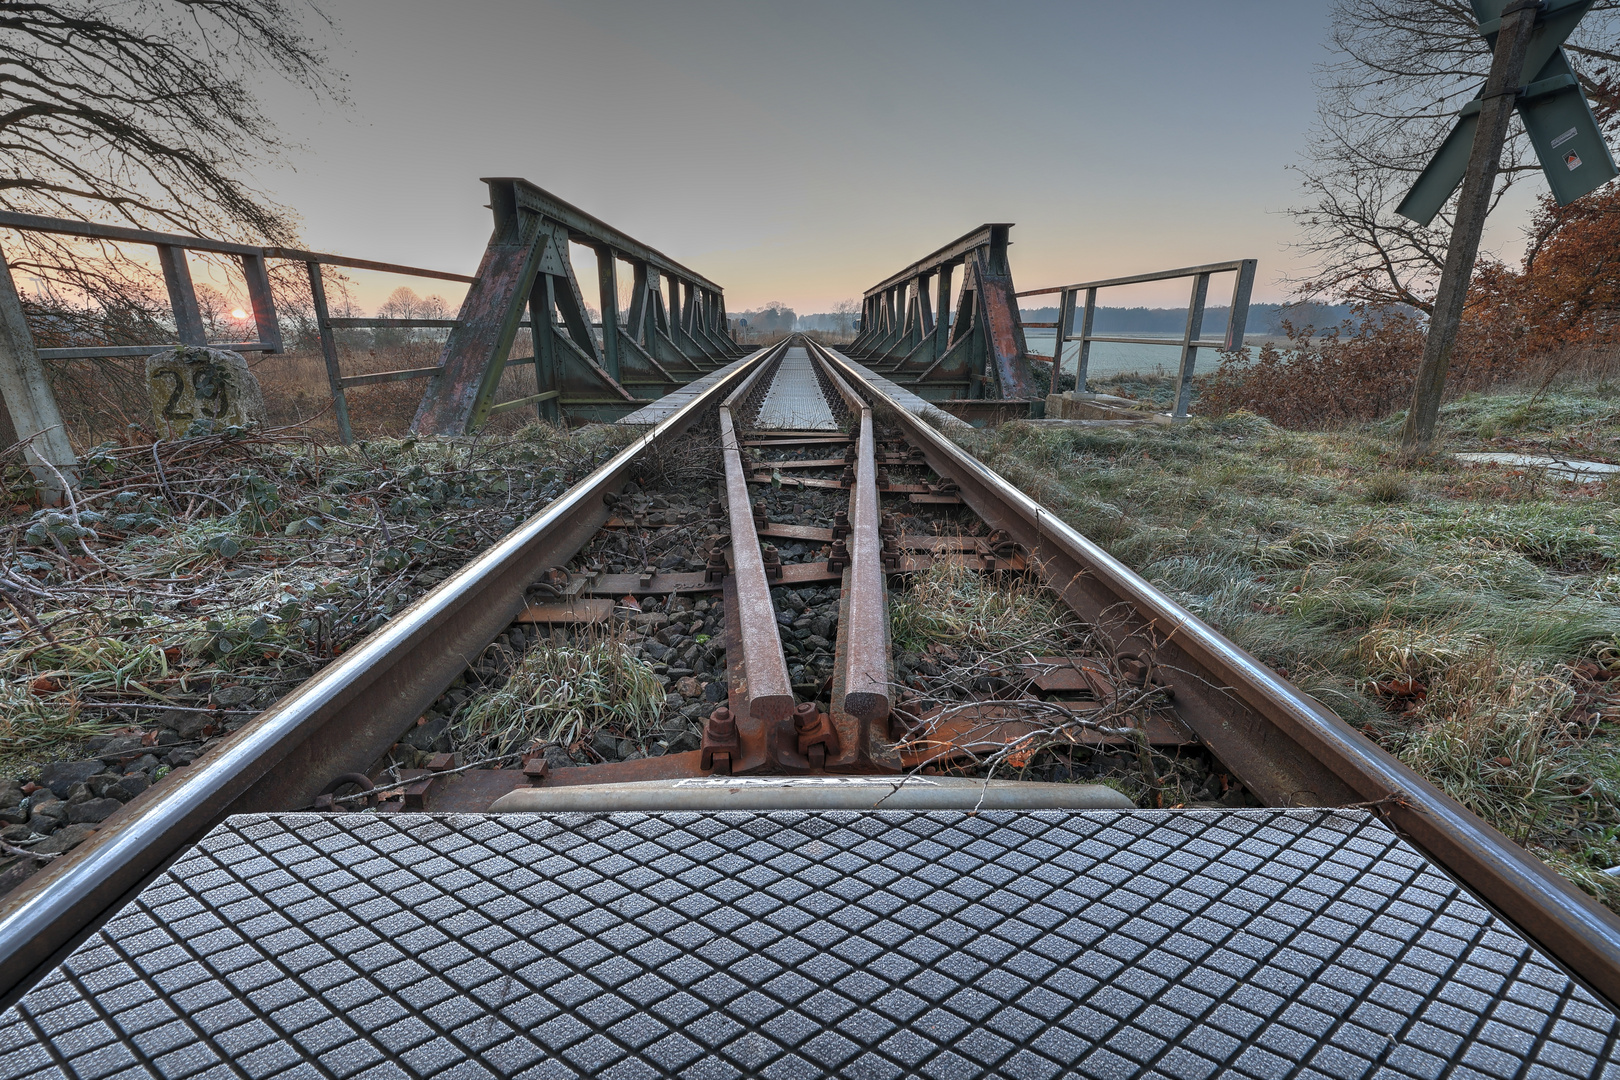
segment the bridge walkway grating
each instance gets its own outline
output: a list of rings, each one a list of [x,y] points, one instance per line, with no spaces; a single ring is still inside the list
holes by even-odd
[[[1617,1015],[1380,822],[1362,811],[913,812],[877,811],[455,815],[287,814],[232,817],[212,831],[0,1017],[0,1077],[478,1077],[1242,1077],[1584,1077],[1615,1074]]]

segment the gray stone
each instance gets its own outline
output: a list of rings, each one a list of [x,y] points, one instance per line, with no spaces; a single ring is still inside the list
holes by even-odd
[[[155,427],[164,438],[183,438],[196,420],[207,421],[214,431],[229,426],[249,427],[263,422],[266,413],[262,390],[243,357],[233,351],[195,346],[178,346],[150,356],[145,363],[146,377]]]
[[[117,783],[105,788],[105,795],[123,802],[131,799],[145,791],[148,786],[146,777],[142,774],[135,774],[121,778]]]
[[[402,741],[411,746],[424,751],[432,749],[433,745],[446,733],[450,722],[448,716],[429,717],[427,722],[411,728]]]
[[[35,833],[49,834],[61,824],[67,813],[67,805],[59,800],[52,801],[31,808],[29,823]]]
[[[85,782],[91,776],[103,771],[103,765],[99,758],[74,762],[59,762],[46,765],[41,769],[38,784],[49,789],[59,799],[65,798],[75,785]]]
[[[25,797],[20,784],[13,780],[0,781],[0,807],[10,808],[18,806]]]
[[[68,806],[67,817],[70,824],[101,822],[121,807],[122,803],[115,798],[88,799],[88,801]]]
[[[32,847],[32,851],[45,854],[53,854],[66,851],[94,833],[95,825],[86,823],[68,824],[58,830],[48,839]]]
[[[27,826],[20,824],[9,824],[0,829],[0,839],[8,843],[15,844],[28,840],[34,833]]]
[[[95,750],[101,761],[110,764],[119,764],[140,756],[145,752],[142,737],[138,735],[110,737],[102,746]]]
[[[697,733],[687,729],[676,732],[666,732],[664,738],[667,745],[667,753],[675,753],[700,749],[701,739]]]
[[[610,761],[617,760],[622,756],[621,741],[605,732],[597,732],[592,736],[591,745],[593,750],[604,759]]]
[[[215,689],[210,696],[214,704],[225,707],[241,705],[251,701],[256,695],[256,690],[248,686],[231,686]]]
[[[705,702],[718,703],[727,699],[727,688],[725,683],[721,681],[712,681],[705,685],[703,692],[703,698]]]
[[[204,729],[215,722],[215,718],[210,713],[201,711],[170,710],[159,717],[157,722],[164,728],[174,731],[180,740],[191,740],[200,738]]]
[[[121,774],[109,771],[100,773],[89,778],[86,783],[91,793],[98,798],[107,794],[109,789],[120,782],[123,778]]]
[[[29,821],[30,810],[23,806],[0,809],[0,822],[8,824],[21,824]]]
[[[158,758],[151,754],[147,754],[139,759],[130,763],[125,770],[126,775],[139,772],[148,772],[159,764]]]

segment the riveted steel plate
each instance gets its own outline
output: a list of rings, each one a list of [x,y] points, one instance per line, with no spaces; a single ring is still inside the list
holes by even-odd
[[[761,430],[835,431],[837,425],[806,349],[795,347],[787,350],[765,396],[752,426]]]
[[[1372,817],[1356,811],[1214,812],[997,811],[984,813],[872,811],[513,815],[295,815],[235,817],[217,828],[0,1018],[0,1075],[7,1077],[901,1077],[1472,1077],[1612,1075],[1618,1025],[1616,1015]]]

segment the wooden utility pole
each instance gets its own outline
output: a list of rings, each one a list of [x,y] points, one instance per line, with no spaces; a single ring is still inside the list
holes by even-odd
[[[1499,167],[1500,156],[1520,85],[1526,53],[1539,7],[1537,0],[1516,0],[1503,11],[1490,70],[1481,98],[1479,120],[1458,203],[1454,225],[1428,329],[1412,405],[1402,432],[1402,447],[1412,452],[1425,452],[1432,443],[1443,390]]]

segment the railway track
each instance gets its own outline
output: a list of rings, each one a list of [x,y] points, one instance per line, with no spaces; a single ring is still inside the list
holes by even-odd
[[[755,837],[802,828],[802,814],[900,815],[1079,821],[1069,855],[1107,846],[1122,881],[1151,870],[1132,847],[1165,851],[1169,832],[1225,821],[1221,850],[1293,866],[1309,855],[1354,877],[1373,920],[1394,918],[1391,865],[1424,866],[1432,902],[1470,910],[1479,935],[1520,934],[1529,944],[1516,969],[1573,974],[1548,1017],[1574,1001],[1607,1017],[1620,996],[1620,920],[972,458],[939,429],[943,416],[842,354],[797,337],[725,367],[655,406],[656,422],[632,445],[271,709],[120,811],[82,845],[8,896],[0,913],[0,981],[25,1008],[7,1014],[19,1040],[55,1046],[34,995],[59,992],[76,958],[119,938],[120,926],[210,850],[216,860],[255,829],[298,833],[324,820],[351,844],[362,823],[391,821],[417,844],[422,812],[462,839],[528,815],[580,815],[628,830],[638,814],[751,815],[775,823]],[[696,726],[651,753],[596,754],[570,735],[464,747],[412,744],[418,720],[494,690],[531,649],[602,639],[631,647],[663,677],[669,711]],[[976,645],[925,652],[895,643],[896,605],[926,610],[928,582],[1050,603],[1055,614],[1039,649]],[[1205,775],[1231,777],[1224,808],[1136,811],[1114,786],[1005,780],[1033,761],[1060,762],[1067,779],[1133,780],[1151,801],[1160,760],[1203,759]],[[643,482],[655,459],[686,512]],[[1282,875],[1252,901],[1250,916],[1291,887]],[[1606,1033],[1592,1060],[1613,1053],[1620,1025],[1589,1024]],[[446,697],[470,672],[490,685]],[[1453,879],[1463,887],[1449,902],[1436,890]],[[677,859],[683,847],[666,841],[659,858]]]

